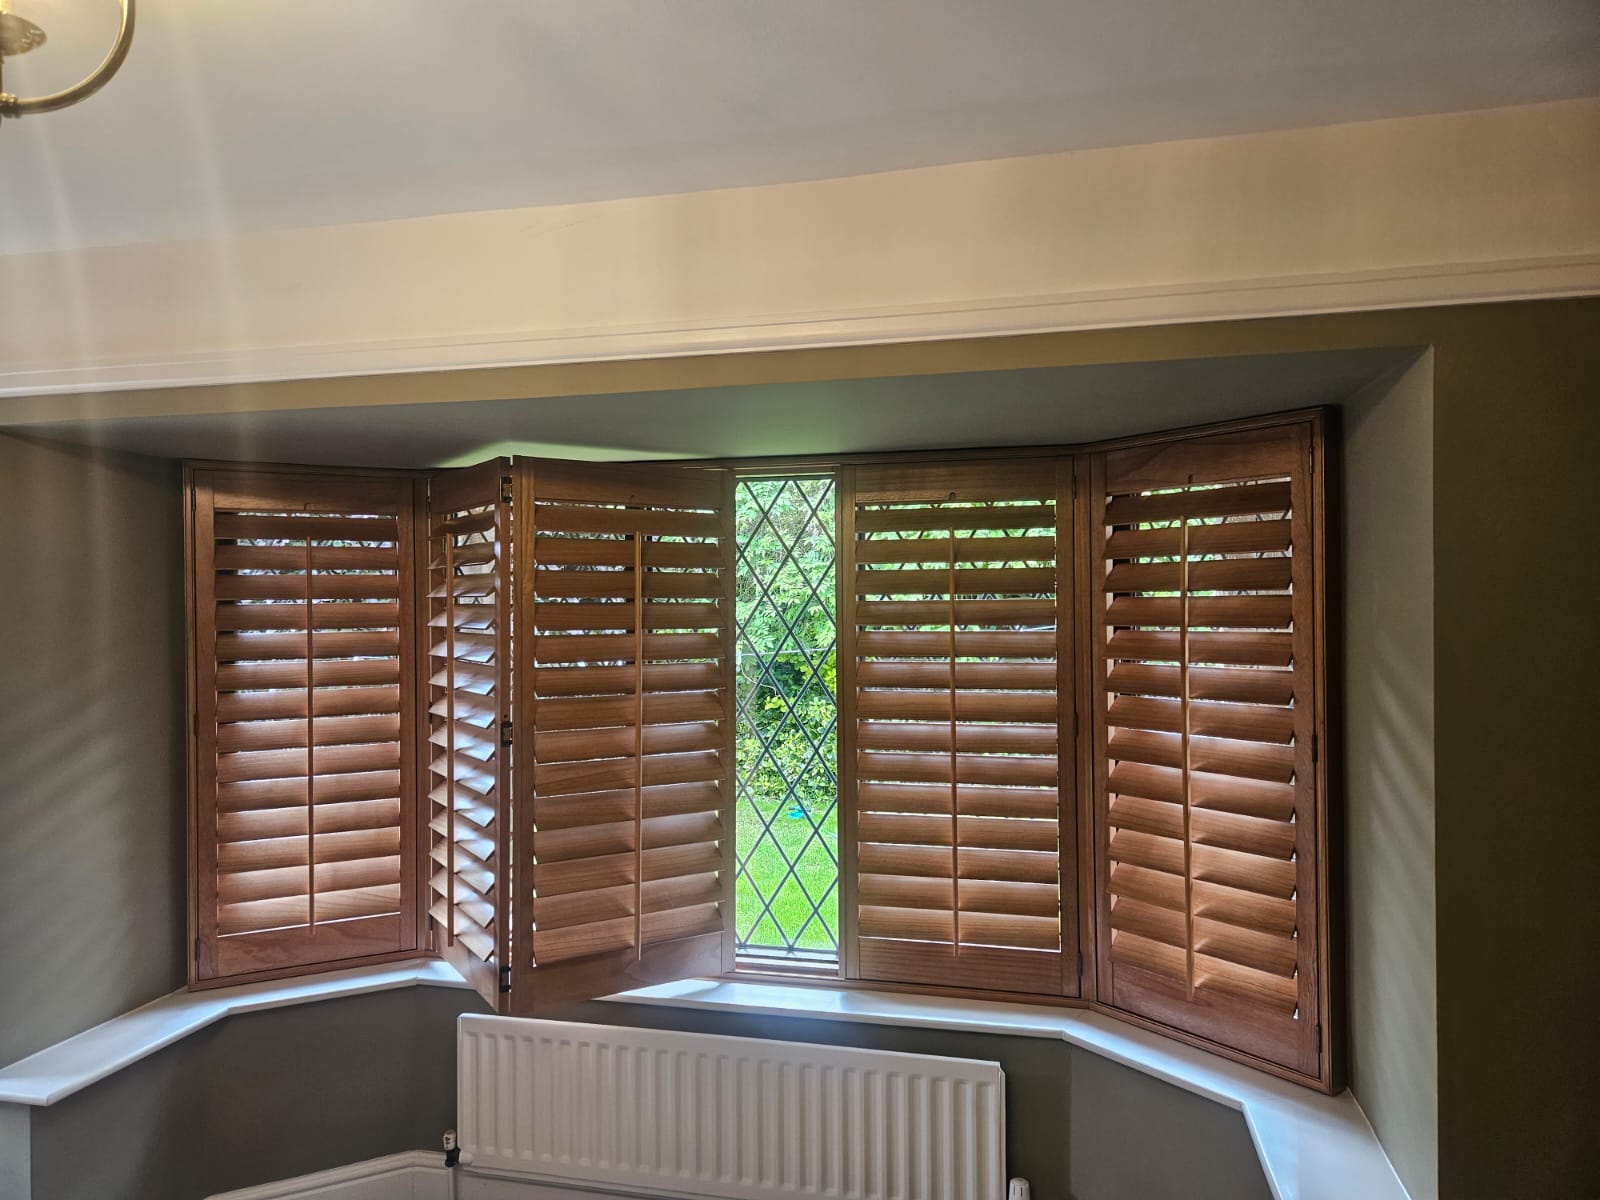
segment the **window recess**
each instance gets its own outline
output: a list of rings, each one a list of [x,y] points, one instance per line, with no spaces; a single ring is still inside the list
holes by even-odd
[[[669,980],[756,970],[870,986],[1088,1006],[1327,1091],[1340,1084],[1329,954],[1323,416],[1300,413],[1084,447],[916,455],[740,468],[502,460],[431,473],[196,467],[189,470],[193,985],[264,978],[430,951],[448,959],[500,1012],[522,1013]]]

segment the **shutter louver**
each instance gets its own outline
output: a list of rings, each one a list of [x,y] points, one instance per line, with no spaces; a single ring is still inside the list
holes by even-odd
[[[1096,760],[1101,1000],[1113,1007],[1312,1076],[1319,1074],[1318,1040],[1323,1008],[1319,956],[1317,779],[1312,756],[1317,714],[1315,575],[1320,524],[1309,484],[1314,425],[1305,423],[1176,440],[1095,455],[1093,498]]]
[[[1076,992],[1076,933],[1072,910],[1073,833],[1070,464],[1039,460],[847,468],[842,479],[844,614],[843,694],[853,707],[843,724],[853,840],[845,860],[854,864],[854,972],[863,979],[1062,995]]]
[[[516,682],[518,719],[529,731],[517,748],[517,855],[512,871],[528,870],[531,885],[516,892],[513,986],[517,1010],[732,968],[732,737],[733,507],[731,474],[723,471],[519,460]]]
[[[328,962],[400,954],[416,947],[413,814],[409,801],[413,768],[411,480],[202,470],[192,477],[191,543],[195,642],[196,982],[284,973]]]
[[[426,863],[428,913],[435,947],[491,1004],[498,1004],[501,964],[506,963],[504,907],[510,881],[500,878],[509,831],[506,811],[511,751],[501,744],[511,716],[510,635],[511,556],[510,461],[499,459],[434,476],[429,485],[428,598],[428,746]]]

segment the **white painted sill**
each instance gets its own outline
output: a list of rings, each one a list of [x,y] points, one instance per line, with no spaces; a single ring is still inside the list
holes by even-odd
[[[613,1001],[736,1013],[915,1027],[1061,1040],[1242,1112],[1273,1195],[1279,1200],[1409,1200],[1406,1191],[1352,1093],[1329,1097],[1088,1010],[1050,1008],[962,999],[740,981],[696,980],[652,987],[604,998]]]
[[[708,1011],[918,1027],[966,1032],[1059,1039],[1243,1113],[1269,1185],[1277,1200],[1407,1200],[1407,1193],[1351,1093],[1328,1097],[1089,1011],[762,982],[695,980],[621,993],[606,1000]],[[200,992],[178,991],[0,1069],[0,1103],[50,1106],[201,1029],[232,1015],[415,986],[469,987],[451,967],[438,959],[417,960]]]
[[[52,1105],[87,1087],[228,1016],[420,985],[466,988],[470,987],[452,967],[438,959],[418,959],[309,976],[193,992],[179,990],[49,1047],[0,1070],[0,1102],[42,1107]]]

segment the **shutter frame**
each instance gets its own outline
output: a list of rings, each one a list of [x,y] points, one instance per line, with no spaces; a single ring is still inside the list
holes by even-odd
[[[1077,698],[1073,465],[1070,457],[1000,461],[976,456],[935,462],[903,460],[843,468],[839,479],[841,881],[843,970],[847,979],[1068,998],[1079,995],[1078,785],[1072,720]],[[1046,793],[1021,786],[1011,798],[1006,785],[1023,783],[1042,755],[1055,759],[1053,812],[1055,895],[1047,918],[1041,881],[1006,881],[1002,859],[1030,875],[1042,870],[1045,856],[1024,846],[1042,833],[1041,822],[984,817],[995,803],[1019,816]],[[876,843],[862,831],[912,838],[934,836],[934,823],[949,820],[949,922],[940,920],[933,847]],[[957,657],[1007,655],[1029,658],[1035,678],[1024,692],[994,691],[997,664],[958,664]],[[1004,529],[993,508],[955,508],[943,519],[938,505],[955,500],[1020,504],[1000,559],[975,554],[990,532]],[[903,533],[924,533],[946,565],[936,571],[896,547]],[[897,609],[863,588],[888,587],[897,582],[936,599]],[[899,744],[946,742],[944,750],[913,756],[871,749],[898,730]],[[895,621],[943,625],[944,633],[878,634],[864,627]],[[1037,625],[1046,607],[1052,628],[1048,635],[1003,629],[1007,625]],[[929,778],[892,800],[898,786],[879,777]],[[933,791],[948,787],[950,813],[935,814]],[[997,563],[1039,562],[1047,540],[1049,568],[993,566]],[[1037,747],[1007,775],[1008,753]],[[893,803],[929,813],[930,817],[894,816]],[[955,631],[971,624],[999,627],[994,633]],[[968,897],[988,896],[970,909],[960,898],[965,887]],[[935,708],[948,711],[948,722],[931,720]],[[988,848],[996,840],[1019,849]],[[1047,939],[1044,919],[1056,921]],[[964,812],[969,797],[978,811]]]
[[[413,956],[419,944],[415,871],[414,752],[413,551],[414,475],[407,473],[187,464],[184,473],[186,647],[189,721],[188,821],[190,987],[203,989]],[[386,545],[347,551],[323,545],[350,523],[338,513],[383,513]],[[394,783],[318,771],[318,762],[346,766],[379,756],[392,738]],[[351,603],[378,594],[369,623],[345,628],[393,628],[393,637],[331,631],[364,614]],[[227,855],[238,869],[227,872],[235,901],[226,922],[219,909],[225,884],[218,867],[224,845],[254,847]],[[362,588],[363,575],[333,575],[355,557],[380,570],[377,584]],[[218,795],[229,774],[247,779],[231,811],[223,812]],[[251,645],[271,647],[244,666],[219,667],[219,653],[244,654]],[[241,601],[275,595],[305,606],[282,605],[283,617]],[[346,655],[381,640],[394,652],[363,663]],[[333,654],[295,657],[290,641],[322,642]],[[277,530],[297,533],[298,546],[256,545]],[[316,925],[310,934],[292,918],[299,896]],[[316,775],[274,774],[299,755]],[[362,793],[317,804],[318,779],[322,787]],[[229,514],[259,511],[298,513],[298,517],[258,519]],[[297,779],[305,780],[306,801],[283,803]],[[316,573],[294,572],[286,559],[298,554]],[[324,868],[335,878],[312,889],[311,876]],[[337,837],[326,857],[317,852],[317,838]],[[373,856],[373,846],[393,838],[394,851]],[[296,811],[304,812],[304,835],[292,828]],[[317,916],[316,898],[338,894]],[[348,716],[371,704],[380,716]],[[391,856],[399,863],[393,872],[376,864]],[[291,882],[296,870],[308,872],[303,886]],[[325,663],[323,687],[317,684],[317,662]],[[376,810],[393,801],[392,816]],[[304,837],[304,853],[289,844]],[[308,599],[319,593],[331,608]]]
[[[1093,781],[1095,919],[1098,931],[1094,992],[1097,1008],[1194,1044],[1215,1048],[1268,1071],[1330,1091],[1337,1081],[1336,1048],[1328,1043],[1331,1019],[1327,708],[1324,417],[1317,411],[1143,438],[1088,454],[1087,587],[1092,642],[1085,657],[1093,717],[1093,749],[1085,755]],[[1262,777],[1293,761],[1294,821],[1295,1002],[1299,1017],[1276,1016],[1250,1000],[1214,993],[1191,1000],[1174,994],[1176,985],[1141,983],[1139,970],[1125,966],[1120,980],[1114,953],[1111,832],[1108,732],[1119,727],[1110,713],[1107,663],[1117,660],[1107,644],[1107,593],[1124,590],[1107,584],[1108,497],[1142,490],[1286,477],[1290,532],[1293,631],[1283,636],[1293,655],[1294,703],[1292,757],[1275,750],[1254,760]],[[1271,690],[1242,667],[1191,668],[1191,674],[1205,673],[1205,690],[1226,695],[1229,680],[1250,685],[1232,707],[1242,717]],[[1221,763],[1242,763],[1264,723],[1242,725],[1236,716],[1229,741],[1189,734]],[[1237,958],[1259,957],[1272,943],[1245,930],[1247,945],[1228,949]],[[1227,814],[1212,801],[1187,811],[1214,822]],[[1213,636],[1201,653],[1227,657],[1226,638]],[[1212,902],[1231,898],[1231,890],[1202,881]],[[1226,775],[1206,777],[1213,791]],[[1228,590],[1227,582],[1194,591]],[[1213,606],[1206,621],[1226,613]],[[1228,529],[1227,523],[1189,529]],[[1196,921],[1192,900],[1185,921]],[[1122,514],[1145,515],[1125,505]],[[1191,836],[1190,844],[1215,854]],[[1209,695],[1187,703],[1210,703]]]
[[[586,929],[541,958],[539,945],[512,948],[509,1010],[536,1013],[561,1004],[653,984],[728,972],[734,968],[734,565],[736,549],[732,471],[518,458],[514,463],[516,530],[515,762],[513,871],[528,871],[532,885],[514,889],[512,938],[535,937],[540,895],[547,912],[616,912],[620,915],[563,926]],[[570,758],[575,742],[566,729],[540,728],[541,711],[582,712],[574,699],[611,710],[623,697],[632,697],[631,721],[590,728],[635,731],[632,749],[596,768]],[[561,873],[562,859],[536,862],[537,842],[584,846],[586,836],[607,836],[602,827],[560,814],[560,795],[585,795],[625,807],[629,789],[634,793],[632,817],[604,824],[629,827],[632,843],[613,854],[584,854],[572,872]],[[714,870],[644,879],[648,819],[661,826],[699,830],[683,852],[691,867],[714,863]],[[649,940],[643,908],[647,881],[658,894],[679,895],[673,880],[701,879],[681,886],[693,903],[686,910],[666,899],[660,913],[716,907],[688,934]],[[650,609],[675,599],[687,606],[714,600],[719,607],[714,631],[651,634]],[[715,721],[698,708],[665,725],[646,718],[647,697],[695,694],[720,691]],[[591,583],[631,611],[630,645],[586,621],[582,611],[601,608]],[[649,728],[674,730],[693,739],[696,749],[664,757],[644,750]],[[618,559],[612,572],[584,570],[582,543],[599,543],[598,556]],[[685,796],[682,815],[644,818],[647,788],[671,812]],[[619,880],[614,887],[568,886],[564,873],[580,880],[588,870]],[[688,566],[665,567],[646,561],[648,547],[679,547],[663,557]],[[595,660],[576,659],[585,637],[607,637]],[[624,667],[588,667],[587,683],[563,663],[624,661]],[[554,615],[576,610],[560,629],[543,629],[541,607]],[[649,784],[645,771],[651,760],[671,772],[663,784]],[[684,537],[716,537],[715,567],[704,542],[661,541]],[[692,687],[651,690],[649,674]],[[709,630],[701,608],[684,628]],[[715,569],[715,594],[700,594],[712,585],[697,575]],[[654,847],[658,861],[672,862],[671,846]],[[706,786],[715,787],[714,808],[706,808]],[[631,670],[632,689],[619,688],[618,681]],[[565,548],[568,562],[546,561]],[[670,664],[686,657],[695,661],[679,669]],[[710,510],[704,515],[682,515],[682,509]],[[703,839],[714,829],[715,850]]]
[[[499,457],[473,466],[436,473],[428,482],[428,516],[419,610],[426,615],[419,631],[426,670],[418,673],[423,696],[420,779],[421,829],[427,850],[419,855],[426,900],[423,907],[434,949],[494,1008],[504,1008],[503,967],[507,962],[508,920],[504,864],[509,861],[512,750],[502,744],[502,730],[511,717],[512,554],[513,508],[504,481],[510,477],[511,460]],[[450,846],[473,832],[459,827],[466,818],[455,812],[455,731],[465,723],[482,729],[492,746],[492,795],[478,794],[490,814],[487,840],[494,845],[489,896],[463,877],[477,865],[457,859]],[[493,659],[486,670],[481,658],[473,660],[474,683],[487,683],[489,693],[475,692],[455,674],[462,657],[456,646],[458,580],[475,577],[457,561],[464,548],[474,560],[469,566],[483,565],[483,547],[493,546],[492,569],[476,575],[493,580],[493,613],[485,615],[493,624]],[[487,906],[493,927],[468,939],[457,936],[461,921],[483,928],[462,906],[471,903],[479,916]],[[454,528],[468,512],[489,517],[486,527],[462,534]],[[442,758],[432,740],[437,730],[447,738]],[[479,726],[468,717],[487,715],[490,723]],[[446,639],[444,655],[438,654],[439,629]],[[457,541],[485,534],[488,539],[461,544]],[[439,912],[456,913],[448,925]],[[445,831],[433,828],[443,815]]]

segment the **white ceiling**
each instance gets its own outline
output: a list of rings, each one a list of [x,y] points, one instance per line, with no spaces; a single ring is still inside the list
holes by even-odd
[[[821,178],[928,164],[1530,102],[1600,92],[1600,4],[1589,0],[460,0],[140,0],[140,25],[129,64],[104,93],[81,107],[0,127],[0,253]],[[97,60],[115,25],[113,0],[13,0],[52,35],[46,48],[7,63],[6,90],[26,94],[68,84]]]

